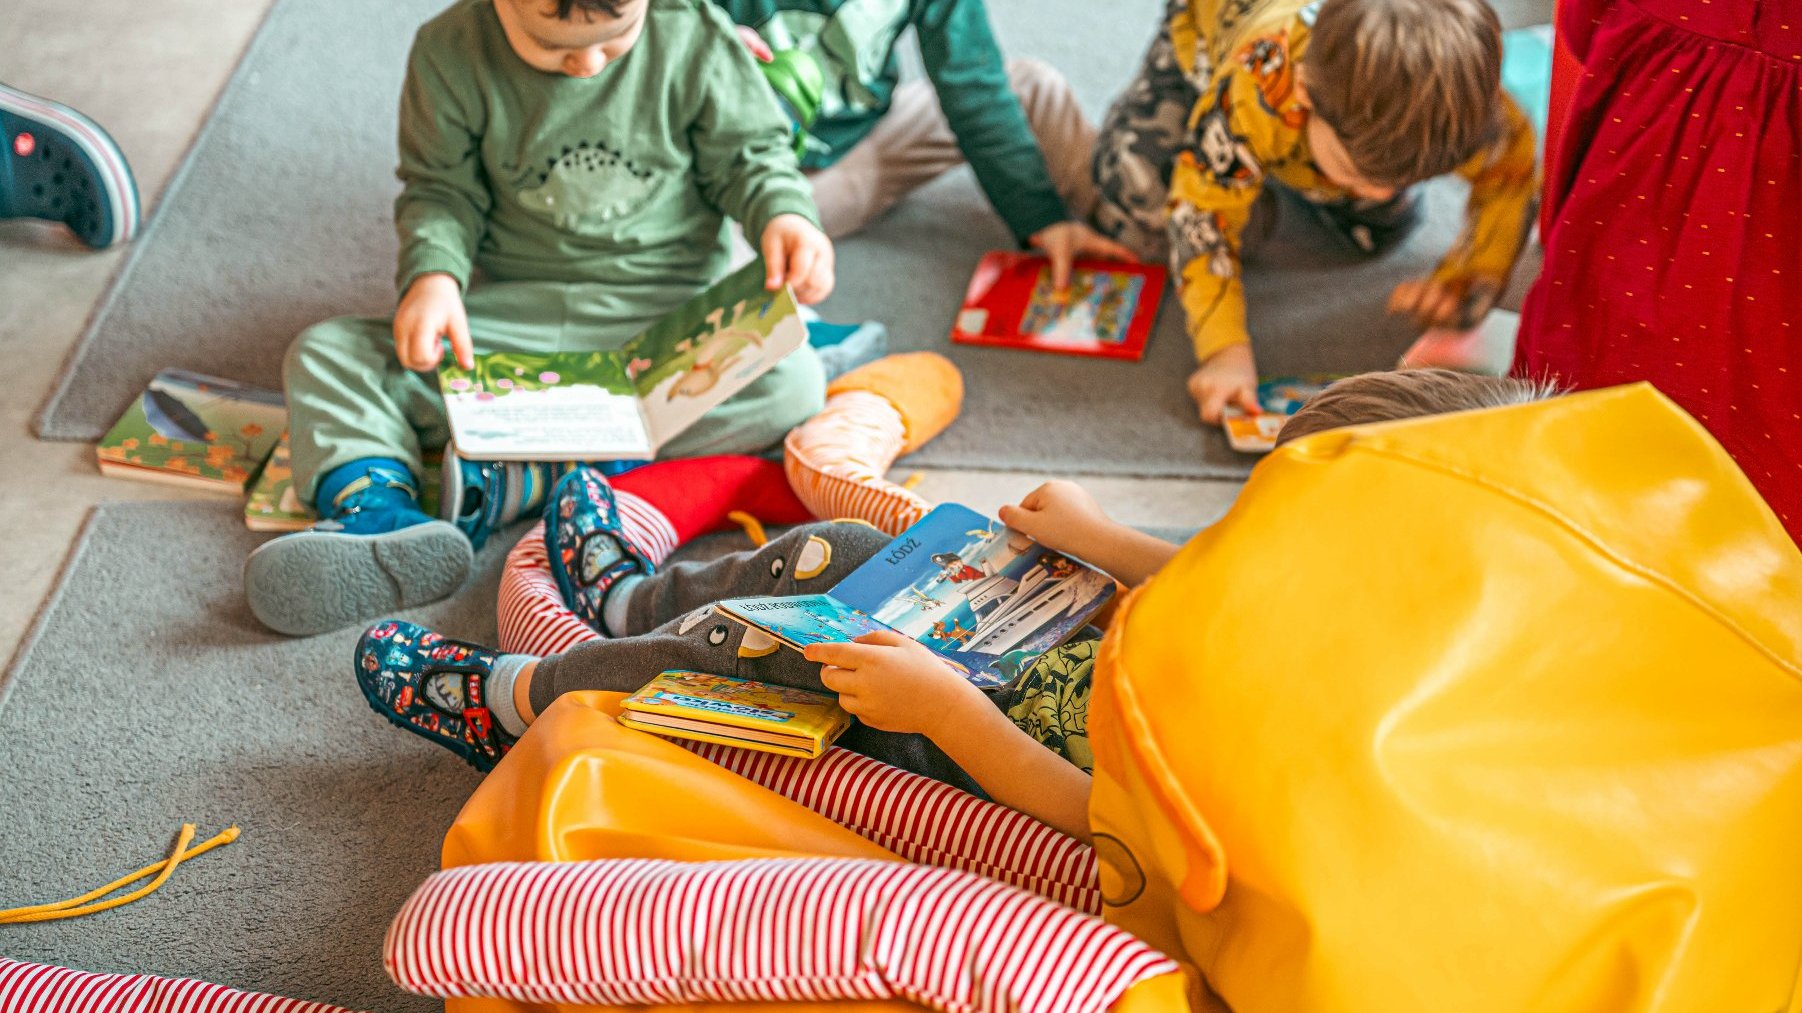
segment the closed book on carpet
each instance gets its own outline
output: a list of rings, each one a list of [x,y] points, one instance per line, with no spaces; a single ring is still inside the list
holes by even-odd
[[[179,369],[161,370],[97,446],[98,467],[105,474],[243,495],[270,455],[286,423],[286,407],[281,393]]]
[[[984,256],[973,275],[950,337],[953,343],[1009,347],[1071,355],[1136,360],[1141,359],[1163,295],[1167,272],[1161,265],[1086,259],[1076,261],[1068,285],[1060,291],[1053,282],[1049,260],[1041,255],[999,250]]]
[[[696,740],[811,759],[817,757],[849,726],[851,718],[830,695],[685,670],[666,671],[634,695],[621,702],[620,724],[634,729],[675,738]]]

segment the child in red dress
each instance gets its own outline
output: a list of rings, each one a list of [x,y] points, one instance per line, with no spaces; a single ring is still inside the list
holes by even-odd
[[[1564,0],[1558,29],[1585,69],[1547,179],[1546,267],[1525,304],[1514,370],[1520,375],[1585,389],[1647,379],[1692,414],[1725,446],[1795,538],[1802,542],[1802,251],[1802,0]]]

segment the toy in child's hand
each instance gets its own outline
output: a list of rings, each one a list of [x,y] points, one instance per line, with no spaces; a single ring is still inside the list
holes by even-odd
[[[1106,260],[1076,260],[1067,286],[1058,286],[1052,263],[1046,256],[999,250],[985,255],[974,273],[950,337],[955,343],[1018,348],[1074,355],[1140,360],[1163,294],[1167,271],[1158,265]]]

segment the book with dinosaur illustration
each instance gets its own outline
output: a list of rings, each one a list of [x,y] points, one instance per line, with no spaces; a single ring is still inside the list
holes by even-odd
[[[715,407],[743,389],[806,341],[806,329],[791,290],[765,291],[763,263],[756,261],[706,290],[616,350],[541,354],[477,353],[472,371],[447,360],[438,373],[454,440],[462,456],[475,460],[599,460],[651,458],[664,445]]]
[[[253,531],[287,532],[301,530],[311,526],[318,518],[299,499],[294,489],[288,434],[284,429],[273,451],[248,495],[244,511],[246,527]],[[424,472],[420,477],[420,506],[425,513],[436,516],[438,510],[442,451],[427,451]]]
[[[961,505],[947,504],[937,507],[825,593],[799,596],[736,598],[716,603],[715,610],[751,628],[741,651],[780,644],[799,650],[813,643],[846,642],[870,632],[888,629],[925,644],[977,686],[994,686],[1010,681],[1038,656],[1064,642],[1115,594],[1114,579],[1075,558],[1046,549],[1031,539]],[[831,550],[810,542],[789,565],[797,577],[824,567]]]
[[[107,475],[141,479],[242,495],[269,457],[286,422],[286,407],[281,393],[175,368],[161,370],[97,446],[98,468]]]
[[[851,719],[831,695],[686,670],[666,671],[621,703],[620,725],[669,737],[703,741],[809,759],[818,757],[850,724]]]
[[[1275,441],[1284,423],[1312,397],[1343,375],[1337,374],[1318,374],[1302,377],[1280,377],[1260,382],[1257,391],[1261,412],[1250,414],[1237,407],[1227,407],[1220,421],[1233,450],[1245,453],[1265,453],[1275,448]]]
[[[1163,296],[1167,272],[1161,265],[1084,259],[1075,263],[1069,286],[1061,292],[1053,286],[1049,260],[1041,255],[997,250],[984,256],[973,275],[951,334],[951,341],[964,344],[1011,347],[1073,355],[1135,360],[1141,359]]]

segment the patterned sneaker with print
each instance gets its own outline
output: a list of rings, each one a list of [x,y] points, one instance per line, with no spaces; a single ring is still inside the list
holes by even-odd
[[[593,629],[603,629],[603,608],[608,591],[624,576],[656,572],[652,559],[625,536],[614,491],[604,475],[584,464],[565,476],[553,491],[545,513],[545,540],[550,569],[566,606]]]
[[[548,494],[561,476],[578,466],[573,462],[479,461],[461,458],[454,445],[446,446],[443,457],[439,517],[455,525],[478,551],[493,533],[522,518],[541,516]],[[621,460],[591,465],[610,476],[650,463],[644,460]]]
[[[384,620],[367,629],[355,648],[355,677],[370,706],[395,725],[449,749],[481,772],[491,770],[517,739],[501,730],[487,704],[486,683],[499,652],[473,644],[449,639],[429,629],[406,621]]]

